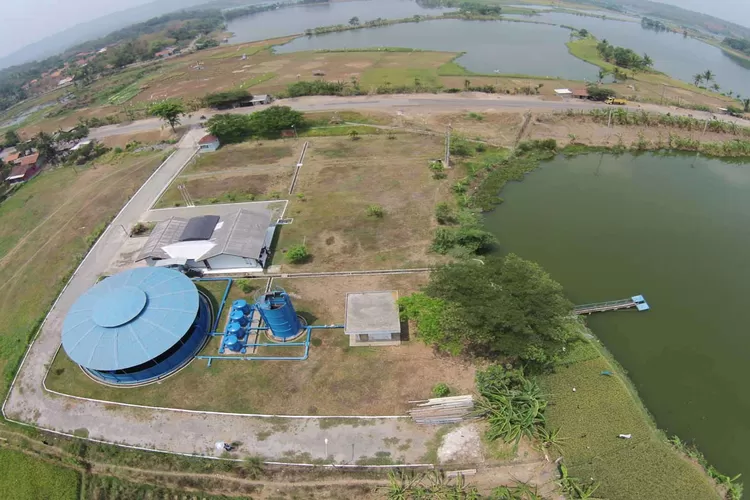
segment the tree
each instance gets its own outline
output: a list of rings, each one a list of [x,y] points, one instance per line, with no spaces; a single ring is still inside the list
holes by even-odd
[[[175,131],[175,126],[180,124],[180,118],[185,112],[184,103],[180,100],[167,100],[154,104],[150,107],[149,112],[152,116],[158,117],[170,125],[173,131]]]
[[[714,83],[711,87],[714,91],[719,92],[720,90],[720,85],[716,83]]]
[[[643,66],[647,68],[649,68],[653,66],[653,61],[647,53],[644,53],[642,60],[643,60]]]
[[[598,80],[601,82],[609,73],[608,71],[604,69],[600,69],[598,73]]]
[[[302,113],[287,106],[273,106],[262,111],[250,115],[254,133],[262,137],[278,137],[282,131],[292,129],[299,131],[307,127],[307,124]]]
[[[743,100],[744,112],[750,112],[750,98],[747,98]]]
[[[700,74],[695,74],[693,77],[694,82],[696,86],[701,86],[699,85],[703,82],[704,76],[705,75],[698,73]]]
[[[358,26],[360,25],[360,21],[358,17],[356,15],[349,20],[349,25],[352,26]]]
[[[589,33],[587,29],[579,29],[578,31],[578,35],[583,38],[585,38],[589,36]]]
[[[349,136],[353,142],[354,141],[359,140],[359,134],[357,130],[353,129],[349,132]]]
[[[512,254],[502,258],[490,258],[482,265],[469,261],[440,267],[431,274],[430,281],[424,292],[400,301],[404,316],[417,321],[418,337],[439,349],[457,354],[466,353],[490,358],[507,357],[537,366],[544,366],[553,362],[562,353],[565,346],[576,337],[570,315],[573,305],[565,298],[561,285],[554,281],[539,265]]]
[[[587,89],[590,99],[596,101],[605,101],[616,96],[616,92],[613,90],[593,85],[589,85]]]
[[[54,146],[54,141],[52,136],[42,131],[41,131],[34,137],[33,142],[34,146],[42,159],[47,162],[52,163],[56,162],[57,151]]]
[[[253,135],[254,129],[251,117],[247,115],[233,114],[219,114],[210,118],[207,123],[207,127],[211,134],[217,137],[221,143],[225,144],[241,142]]]
[[[707,83],[713,80],[715,76],[712,72],[711,70],[706,70],[703,74],[703,78],[706,82]]]
[[[306,262],[310,256],[308,252],[307,247],[303,244],[297,244],[289,248],[286,255],[287,260],[291,263],[296,264],[300,264]]]
[[[20,138],[15,130],[12,129],[5,132],[4,139],[4,145],[7,147],[14,146],[21,142]]]

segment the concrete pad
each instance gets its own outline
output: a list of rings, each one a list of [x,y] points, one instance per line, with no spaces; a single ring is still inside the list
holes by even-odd
[[[249,202],[241,203],[204,205],[192,207],[180,207],[148,210],[141,217],[141,222],[159,222],[173,217],[186,218],[190,218],[207,215],[216,215],[220,216],[235,212],[240,209],[255,210],[265,209],[273,212],[275,218],[279,218],[281,215],[287,202],[275,200],[273,201]]]
[[[398,297],[398,291],[386,291],[382,292],[368,292],[348,293],[346,304],[346,319],[345,334],[350,335],[377,334],[393,334],[400,333],[401,327],[397,303]]]

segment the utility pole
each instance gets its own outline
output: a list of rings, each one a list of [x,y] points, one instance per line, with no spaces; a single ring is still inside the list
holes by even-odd
[[[446,128],[445,151],[445,155],[444,164],[445,168],[450,168],[450,149],[451,141],[452,127],[450,123]]]

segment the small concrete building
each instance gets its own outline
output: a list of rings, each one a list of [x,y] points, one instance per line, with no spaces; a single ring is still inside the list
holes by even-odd
[[[399,346],[401,341],[401,325],[397,303],[398,297],[398,291],[382,291],[378,292],[366,292],[348,293],[346,297],[345,326],[345,334],[349,336],[350,346]]]
[[[266,265],[275,231],[271,212],[264,209],[252,210],[242,209],[224,216],[208,215],[187,219],[174,217],[158,223],[135,261],[145,261],[149,266],[164,267],[177,267],[205,272],[216,270],[239,272],[261,271]]]
[[[220,142],[218,138],[212,135],[205,135],[199,142],[200,152],[212,152],[217,150],[220,146]]]

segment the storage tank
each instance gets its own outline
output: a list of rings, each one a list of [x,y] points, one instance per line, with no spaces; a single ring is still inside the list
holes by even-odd
[[[245,327],[248,323],[248,317],[240,310],[233,310],[230,314],[230,322],[240,323],[240,326]]]
[[[245,331],[241,324],[237,322],[230,322],[228,326],[227,325],[227,330],[226,335],[232,335],[236,337],[241,340],[245,337]]]
[[[256,307],[265,323],[270,329],[273,337],[282,340],[286,340],[297,336],[300,332],[302,326],[288,294],[282,290],[276,290],[269,293],[265,293],[258,298],[256,303]]]
[[[243,315],[248,315],[250,312],[250,307],[245,299],[238,299],[233,302],[232,307],[232,311],[237,310],[242,311]]]
[[[240,341],[236,335],[232,335],[228,334],[225,338],[224,344],[226,348],[233,352],[241,352],[243,348],[243,344]]]

